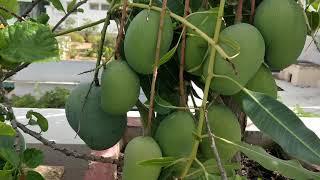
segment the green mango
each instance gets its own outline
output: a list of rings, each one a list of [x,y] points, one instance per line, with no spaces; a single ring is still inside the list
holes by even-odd
[[[185,52],[185,70],[190,73],[194,75],[201,76],[202,72],[202,67],[204,60],[205,62],[206,57],[210,55],[208,42],[201,37],[192,29],[188,28],[187,31],[186,43]],[[187,20],[209,36],[213,37],[217,19],[217,12],[214,8],[209,11],[200,11],[192,14],[187,17]],[[179,59],[181,59],[181,42],[179,46],[178,53]]]
[[[162,150],[164,156],[179,157],[185,157],[191,154],[192,149],[194,141],[194,137],[193,133],[196,128],[194,120],[192,114],[188,112],[181,111],[177,111],[167,116],[160,124],[157,130],[155,137],[156,140],[159,144]]]
[[[86,84],[81,84],[73,90],[67,100],[66,105],[66,116],[69,124],[72,128],[79,136],[91,149],[96,150],[104,150],[109,148],[113,146],[120,140],[124,133],[126,128],[127,122],[127,118],[126,114],[120,115],[111,115],[103,111],[100,105],[101,103],[101,88],[93,85],[89,94],[90,83],[84,83]]]
[[[249,24],[243,23],[238,24],[234,25],[228,27],[221,32],[219,40],[220,42],[220,46],[224,49],[227,54],[232,55],[239,53],[239,51],[231,47],[236,45],[240,47],[240,54],[229,62],[223,58],[217,51],[217,53],[213,70],[214,74],[227,76],[233,79],[239,83],[243,86],[254,76],[260,67],[263,62],[264,58],[265,50],[265,44],[262,36],[258,30],[253,26]],[[211,84],[210,88],[215,91],[223,95],[232,95],[237,93],[242,89],[237,85],[228,79],[222,78],[214,78]],[[204,65],[203,74],[204,77],[207,77],[209,60],[208,57]],[[235,67],[233,69],[232,63]]]
[[[118,115],[126,114],[129,110],[130,111],[137,101],[140,93],[140,84],[139,77],[131,69],[125,61],[119,60],[113,60],[108,62],[104,71],[102,75],[101,86],[101,106],[103,110],[109,114]]]
[[[140,162],[156,158],[161,158],[162,156],[161,150],[160,148],[154,139],[150,137],[136,137],[129,142],[125,150],[124,155],[124,164],[122,180],[157,180],[160,174],[161,170],[161,166],[144,166],[137,164]]]
[[[210,127],[212,131],[216,136],[235,142],[241,142],[241,130],[240,125],[236,116],[232,112],[229,108],[223,105],[211,105],[208,109],[208,114],[207,114]],[[238,150],[232,146],[226,144],[219,139],[215,139],[215,141],[221,160],[225,162],[229,162]],[[211,159],[215,157],[210,146],[211,146],[211,139],[205,137],[200,144],[201,151],[203,156],[207,159]],[[205,129],[204,133],[207,133],[207,129]]]
[[[150,13],[148,10],[143,10],[137,15],[133,19],[128,27],[124,41],[124,48],[126,59],[128,63],[133,69],[135,71],[142,74],[152,74],[153,70],[153,66],[155,61],[155,57],[159,26],[160,13],[151,9]],[[164,19],[163,32],[161,41],[160,56],[161,57],[166,54],[169,50],[173,37],[173,27],[172,22],[170,17],[167,13]]]
[[[297,59],[304,47],[306,39],[307,33],[307,28],[303,10],[294,0],[264,0],[258,7],[255,15],[254,26],[256,26],[264,37],[266,45],[266,54],[265,59],[268,65],[274,70],[279,70],[283,69],[292,64],[297,62]]]

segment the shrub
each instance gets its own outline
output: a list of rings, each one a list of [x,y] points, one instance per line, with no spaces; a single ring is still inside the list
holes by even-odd
[[[54,90],[48,91],[39,99],[39,103],[40,107],[45,108],[64,108],[66,100],[70,93],[67,89],[59,87],[56,87]]]
[[[38,103],[37,99],[33,96],[30,94],[25,94],[27,95],[20,96],[12,95],[11,100],[14,108],[15,107],[26,107],[35,108],[39,106]]]
[[[68,35],[71,37],[71,41],[74,42],[84,43],[85,41],[84,37],[79,33],[75,32],[73,32]]]

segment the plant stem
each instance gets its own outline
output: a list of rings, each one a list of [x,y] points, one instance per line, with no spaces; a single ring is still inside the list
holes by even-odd
[[[186,27],[184,24],[182,32],[181,52],[181,55],[179,71],[179,83],[180,101],[180,106],[186,106],[186,97],[185,90],[184,75],[185,57],[186,39]],[[189,15],[190,5],[190,0],[185,0],[184,18],[185,18]]]
[[[61,32],[55,34],[55,37],[60,36],[71,33],[72,32],[80,31],[87,28],[94,26],[95,26],[104,22],[105,22],[106,18],[102,18],[104,19],[101,19],[97,21],[93,22],[89,24],[84,25],[76,28],[74,28]]]
[[[124,31],[124,27],[125,21],[127,14],[127,8],[128,0],[124,0],[123,2],[122,11],[122,15],[120,23],[120,27],[118,33],[118,35],[115,47],[115,56],[118,60],[120,57],[120,45],[123,38]]]
[[[198,123],[197,131],[196,132],[199,137],[201,137],[205,118],[205,114],[207,103],[210,86],[211,83],[213,78],[213,71],[216,53],[217,49],[213,46],[212,47],[209,62],[208,71],[208,75],[206,79],[204,93],[204,95],[202,103],[202,107],[200,110],[200,115]],[[217,21],[213,40],[214,42],[218,42],[219,37],[221,28],[222,20],[224,12],[224,10],[225,0],[221,0],[220,3]],[[180,178],[184,178],[187,174],[192,164],[192,163],[196,157],[199,145],[199,139],[195,138],[195,141],[193,145],[192,151],[190,155],[189,160],[183,171]]]
[[[32,3],[27,10],[23,13],[22,17],[27,17],[29,14],[33,9],[36,5],[42,1],[44,0],[36,0],[32,2]]]
[[[24,21],[24,18],[9,10],[2,6],[0,6],[0,10],[1,10],[13,16],[19,20],[20,21]]]
[[[215,137],[215,136],[211,129],[209,121],[207,115],[207,111],[205,115],[206,124],[208,132],[208,134],[211,140],[211,146],[210,146],[212,150],[214,153],[217,164],[218,167],[221,174],[222,179],[227,180],[227,175],[225,170],[222,164],[221,157],[220,159],[219,153],[217,149],[214,137]]]
[[[160,58],[160,53],[161,43],[164,26],[164,22],[166,11],[167,4],[167,0],[163,0],[162,4],[162,8],[160,16],[159,29],[158,33],[156,51],[155,58],[155,62],[153,68],[153,77],[151,86],[150,99],[150,106],[149,108],[147,126],[146,135],[150,135],[151,133],[152,122],[153,116],[155,95],[156,83],[158,71],[158,67]]]
[[[78,3],[59,21],[58,22],[53,28],[52,31],[54,31],[67,19],[70,15],[76,11],[77,11],[78,8],[82,5],[86,3],[87,3],[88,0],[84,0],[79,2]]]
[[[100,68],[97,68],[100,66],[103,53],[103,50],[107,29],[110,23],[111,14],[111,10],[115,4],[116,0],[112,0],[106,17],[105,20],[103,28],[101,32],[101,39],[99,44],[98,55],[96,63],[96,69],[94,75],[94,82],[96,86],[99,86],[99,81],[98,77]]]
[[[243,5],[243,0],[239,0],[238,3],[236,14],[235,19],[235,25],[237,23],[241,23],[242,19],[242,15]]]
[[[1,80],[1,82],[2,82],[6,80],[17,73],[18,72],[23,69],[30,65],[30,63],[24,63],[18,66],[14,69],[6,73]]]
[[[250,24],[253,24],[255,12],[255,0],[251,0],[251,10],[250,19],[249,20]]]
[[[207,41],[210,45],[214,47],[224,59],[228,59],[230,60],[236,57],[239,54],[237,54],[230,56],[227,54],[226,53],[216,42],[205,33],[195,26],[186,20],[182,17],[174,13],[170,12],[167,13],[173,18],[180,22],[189,28],[194,31],[202,38]],[[150,9],[161,12],[161,8],[160,8],[153,6],[150,7],[150,6],[144,4],[134,3],[129,3],[128,6],[141,8],[146,9],[150,8]]]

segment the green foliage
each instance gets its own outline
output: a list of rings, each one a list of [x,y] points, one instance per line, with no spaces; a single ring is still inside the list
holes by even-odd
[[[1,58],[7,61],[12,62],[25,62],[48,61],[55,61],[59,60],[59,52],[57,40],[55,38],[49,27],[42,24],[35,23],[30,21],[26,21],[24,22],[18,22],[13,25],[6,28],[0,31],[0,39],[2,42],[0,45],[0,54]]]
[[[18,2],[17,0],[0,0],[0,6],[1,6],[10,11],[10,12],[14,12],[14,13],[18,12],[19,7]],[[4,19],[8,19],[12,18],[12,15],[8,13],[3,11],[4,10],[0,10],[0,17],[1,15]]]
[[[31,171],[28,171],[26,176],[26,180],[45,180],[43,176],[37,172],[35,171],[29,170]]]
[[[29,119],[29,123],[27,123],[33,125],[37,124],[40,127],[41,131],[46,132],[48,129],[48,121],[44,116],[39,113],[32,111],[34,110],[29,110],[26,115],[26,118]]]
[[[60,0],[49,0],[52,4],[57,10],[65,12],[64,8]]]
[[[256,93],[245,89],[246,95],[242,102],[242,106],[244,111],[250,118],[255,125],[264,133],[268,135],[283,148],[286,152],[295,157],[302,160],[315,164],[320,164],[320,140],[315,133],[308,129],[300,119],[289,109],[284,105],[271,97],[260,93]]]
[[[71,32],[73,33],[69,33],[68,36],[70,36],[72,42],[76,42],[83,43],[85,42],[85,38],[80,34],[82,33],[75,32]]]
[[[43,162],[44,156],[42,151],[32,148],[31,149],[27,149],[23,152],[22,159],[23,163],[28,167],[31,168],[35,168],[41,164]]]
[[[7,123],[0,122],[0,136],[15,136],[16,132],[15,131],[11,126],[6,124]]]
[[[33,96],[30,94],[28,94],[21,96],[12,95],[11,100],[14,107],[20,107],[39,108],[64,108],[65,104],[66,101],[70,93],[70,91],[64,88],[56,87],[55,89],[45,92],[45,94],[38,100]]]

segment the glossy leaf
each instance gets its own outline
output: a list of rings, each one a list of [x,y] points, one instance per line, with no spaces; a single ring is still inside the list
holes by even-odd
[[[30,149],[26,149],[23,153],[22,160],[24,164],[30,168],[35,168],[41,164],[43,162],[44,156],[42,151],[32,148]]]
[[[9,125],[3,122],[0,122],[0,136],[15,136],[16,134],[15,130]]]
[[[67,12],[70,12],[74,7],[77,1],[78,0],[72,0],[72,1],[68,3],[67,8]]]
[[[161,58],[159,61],[159,66],[163,65],[164,64],[170,60],[170,58],[171,60],[176,51],[179,46],[179,43],[181,39],[182,35],[180,35],[179,39],[176,45],[168,52],[162,57]]]
[[[258,146],[250,145],[246,143],[240,142],[232,142],[228,140],[219,137],[215,137],[217,141],[220,141],[224,143],[228,144],[237,148],[248,157],[248,158],[257,162],[262,166],[267,169],[271,171],[276,171],[280,173],[280,174],[289,178],[296,179],[319,179],[320,177],[320,173],[316,173],[303,168],[299,163],[298,161],[294,160],[285,160],[279,159],[269,154],[262,148]]]
[[[35,171],[31,171],[33,170],[29,171],[28,171],[26,175],[26,180],[45,180],[43,176],[37,172]]]
[[[308,18],[309,23],[312,31],[316,31],[318,29],[320,22],[320,12],[316,12],[312,11],[311,12],[307,11],[306,13]]]
[[[269,96],[259,93],[243,89],[245,93],[242,103],[243,110],[250,118],[257,128],[258,128],[264,133],[268,135],[283,148],[286,152],[295,157],[301,160],[309,162],[313,164],[320,164],[320,140],[315,133],[306,127],[299,117],[283,104]]]
[[[14,62],[27,62],[46,61],[59,60],[59,50],[57,41],[54,36],[49,27],[45,25],[29,21],[23,22],[18,22],[13,25],[6,28],[0,31],[0,39],[2,42],[0,46],[0,54],[1,58],[7,61]]]
[[[65,12],[64,8],[61,2],[59,1],[61,0],[49,0],[52,4],[57,10]]]
[[[19,166],[20,162],[19,156],[13,149],[5,148],[0,148],[0,157],[10,163],[13,167],[17,168]]]
[[[36,121],[39,126],[41,130],[41,131],[46,132],[48,129],[48,120],[41,114],[37,112],[35,112],[31,110],[27,112],[26,117],[31,120],[28,122],[33,122],[34,124],[34,121]],[[33,119],[34,116],[37,119],[35,120]]]

